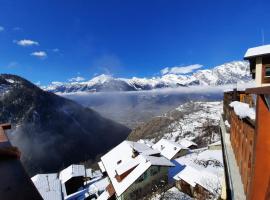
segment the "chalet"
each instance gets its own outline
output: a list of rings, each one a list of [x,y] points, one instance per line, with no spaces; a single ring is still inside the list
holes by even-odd
[[[252,172],[250,180],[250,184],[248,196],[249,199],[270,199],[270,135],[269,133],[270,127],[270,65],[270,45],[266,45],[248,49],[244,58],[250,62],[250,66],[251,72],[256,82],[256,88],[249,88],[245,92],[256,95],[256,111],[255,134],[255,142],[253,150],[252,168]]]
[[[192,149],[196,149],[198,145],[194,142],[186,139],[182,139],[179,141],[180,145],[181,145],[186,148]]]
[[[152,193],[156,189],[163,186],[167,183],[168,172],[168,168],[174,166],[174,164],[164,157],[160,156],[160,152],[156,150],[151,148],[145,144],[137,142],[124,141],[118,145],[106,154],[101,157],[101,161],[107,173],[110,180],[110,184],[98,199],[105,199],[114,198],[123,200],[128,199],[139,199],[143,197]]]
[[[226,120],[230,121],[229,140],[225,129],[222,120],[221,121],[222,143],[225,154],[225,168],[227,172],[227,187],[232,191],[228,193],[232,199],[246,199],[250,200],[261,199],[270,199],[270,137],[269,133],[270,127],[270,51],[270,45],[266,45],[248,49],[244,57],[244,59],[249,61],[251,74],[256,83],[256,87],[246,89],[244,93],[250,97],[252,97],[253,103],[248,102],[247,98],[245,98],[229,103],[229,105],[224,102],[224,106],[226,106],[228,111],[226,116],[224,116]],[[232,149],[234,156],[230,156],[230,147]],[[236,163],[238,170],[234,170],[234,163]],[[236,172],[239,170],[239,175],[236,173],[231,173],[232,169]],[[236,177],[240,176],[240,180]]]
[[[86,175],[86,171],[84,165],[70,165],[70,166],[66,168],[59,173],[59,179],[61,180],[63,193],[64,193],[64,196],[66,196],[78,191],[78,190],[84,186],[84,178]]]
[[[219,193],[216,190],[216,186],[219,184],[219,180],[215,175],[205,171],[200,170],[200,171],[190,166],[184,166],[180,172],[174,176],[176,187],[181,191],[196,199],[200,199],[203,200],[207,199],[211,199],[210,197],[214,196]]]
[[[152,148],[158,150],[161,154],[163,156],[170,160],[183,156],[189,153],[189,149],[188,148],[181,145],[175,142],[169,140],[163,139],[162,139],[157,142],[157,143],[152,146]],[[185,142],[186,146],[194,145],[191,143],[186,143]]]

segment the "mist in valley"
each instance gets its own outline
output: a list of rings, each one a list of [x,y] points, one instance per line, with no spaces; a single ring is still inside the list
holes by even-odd
[[[169,111],[186,102],[193,101],[221,101],[223,97],[223,93],[224,89],[233,88],[232,84],[227,86],[199,86],[168,89],[162,89],[147,91],[121,92],[108,92],[88,93],[80,92],[64,94],[60,95],[70,99],[71,99],[87,107],[89,107],[95,110],[105,117],[106,117],[123,124],[133,129],[140,124],[149,120],[153,117],[161,115]]]

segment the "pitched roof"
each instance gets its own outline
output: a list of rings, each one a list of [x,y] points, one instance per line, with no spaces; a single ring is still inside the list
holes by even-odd
[[[188,148],[194,145],[194,146],[198,146],[197,145],[195,142],[185,139],[181,139],[179,143],[181,143],[179,144],[187,148]]]
[[[265,55],[270,54],[270,45],[264,45],[262,46],[255,47],[253,48],[249,48],[246,53],[245,52],[244,58],[247,59],[258,56],[262,56]]]
[[[154,143],[148,140],[141,139],[137,141],[137,142],[145,144],[150,147],[151,147],[155,144]]]
[[[154,146],[153,144],[153,148],[159,150],[161,154],[162,155],[168,159],[172,159],[181,149],[187,149],[187,148],[175,142],[168,140],[164,139],[160,139]]]
[[[179,180],[183,180],[188,183],[193,187],[197,186],[195,185],[197,184],[201,186],[212,193],[215,193],[215,189],[220,185],[218,176],[215,175],[211,173],[201,170],[200,171],[190,166],[185,166],[179,173],[174,176],[174,179]]]
[[[61,185],[60,181],[57,176],[57,173],[54,173],[50,174],[38,174],[31,178],[31,179],[35,186],[38,190],[44,200],[61,200],[62,198],[61,189]]]
[[[100,158],[104,166],[114,188],[117,195],[119,196],[132,184],[152,165],[169,166],[175,166],[170,161],[163,157],[157,157],[146,155],[141,154],[146,151],[149,152],[151,148],[144,144],[128,141],[124,141],[118,145],[106,154]],[[123,178],[119,183],[115,177],[122,174],[129,170],[131,170],[129,174]],[[136,155],[134,155],[134,151],[137,151]]]
[[[86,171],[85,170],[85,166],[83,165],[70,165],[70,166],[66,168],[59,173],[59,178],[62,182],[63,183],[64,183],[73,177],[84,176],[85,176]]]

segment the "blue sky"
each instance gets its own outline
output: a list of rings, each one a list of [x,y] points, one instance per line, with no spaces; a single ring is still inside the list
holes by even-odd
[[[117,77],[148,77],[158,75],[163,68],[199,64],[206,68],[235,60],[242,60],[243,55],[248,47],[262,45],[262,30],[265,36],[265,44],[270,43],[270,26],[269,22],[270,16],[270,1],[250,0],[241,1],[237,0],[133,0],[63,0],[59,1],[53,0],[0,0],[0,67],[1,73],[10,73],[20,75],[34,82],[40,81],[42,85],[54,81],[65,81],[71,77],[82,76],[89,79],[95,75],[104,73],[111,74]]]

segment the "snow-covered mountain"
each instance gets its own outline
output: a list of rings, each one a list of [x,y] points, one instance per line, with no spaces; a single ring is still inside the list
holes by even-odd
[[[149,78],[140,78],[134,77],[129,79],[123,78],[116,78],[112,76],[103,74],[92,79],[88,81],[78,82],[80,81],[68,82],[53,82],[49,85],[43,87],[43,89],[56,93],[87,92],[112,91],[130,91],[149,90],[161,88],[168,88],[185,87],[195,85],[211,85],[211,86],[228,84],[241,83],[251,80],[248,63],[243,61],[233,61],[235,62],[226,63],[222,65],[215,67],[211,69],[202,70],[198,70],[191,74],[186,75],[180,74],[169,73],[161,76]]]
[[[139,139],[144,139],[149,140],[155,143],[162,138],[168,139],[176,142],[183,138],[195,141],[200,147],[202,147],[217,141],[220,140],[219,129],[219,118],[222,111],[222,101],[208,102],[204,102],[198,101],[194,102],[190,101],[190,102],[185,103],[165,114],[161,116],[155,117],[148,121],[137,127],[129,134],[128,139],[136,141]]]

